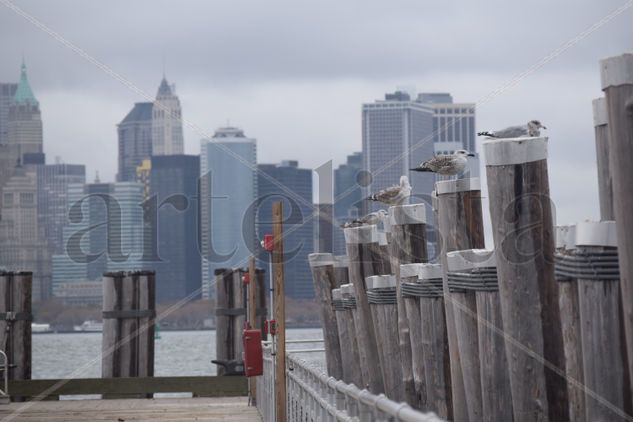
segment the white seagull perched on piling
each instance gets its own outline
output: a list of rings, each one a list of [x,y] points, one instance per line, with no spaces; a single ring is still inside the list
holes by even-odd
[[[343,228],[358,227],[366,225],[377,225],[384,217],[388,215],[387,211],[383,209],[370,213],[364,216],[345,223],[341,226]]]
[[[531,120],[525,125],[513,126],[500,130],[491,132],[487,131],[479,132],[476,134],[479,136],[486,136],[490,138],[508,138],[531,137],[536,137],[540,136],[540,129],[548,129],[538,120]]]
[[[401,205],[409,198],[412,188],[409,182],[408,177],[403,175],[401,176],[399,185],[393,186],[382,190],[367,197],[366,200],[381,202],[388,205]]]
[[[464,150],[457,150],[454,154],[444,155],[436,155],[432,158],[420,164],[418,167],[410,169],[411,171],[422,172],[431,172],[446,176],[452,176],[461,173],[465,168],[468,162],[467,157],[475,155]]]

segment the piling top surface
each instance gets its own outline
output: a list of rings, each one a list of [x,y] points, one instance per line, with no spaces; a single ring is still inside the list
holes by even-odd
[[[332,295],[332,299],[335,300],[342,300],[342,292],[340,288],[336,288],[338,289],[333,289],[331,293]]]
[[[547,137],[524,137],[520,138],[512,138],[488,140],[483,143],[484,154],[487,166],[513,165],[539,161],[547,159]]]
[[[592,246],[613,247],[617,247],[617,230],[615,221],[602,221],[598,222],[590,221],[585,221],[576,224],[575,242],[576,246]]]
[[[335,258],[331,253],[313,253],[308,255],[309,265],[312,267],[330,266],[334,266]]]
[[[576,248],[576,225],[563,225],[559,226],[556,226],[555,230],[556,236],[556,248],[570,250]]]
[[[365,225],[365,226],[346,228],[345,227],[344,232],[345,240],[347,244],[356,244],[379,243],[379,237],[377,227],[376,225]]]
[[[378,241],[379,245],[383,246],[388,245],[387,237],[387,233],[382,231],[379,231],[378,234]]]
[[[604,97],[593,99],[592,103],[593,115],[594,127],[608,124],[606,101]]]
[[[349,283],[347,284],[341,285],[340,289],[341,289],[342,294],[349,296],[355,296],[355,292],[353,284]]]
[[[477,268],[485,268],[496,267],[496,262],[494,250],[478,249],[470,249],[466,250],[447,252],[447,270],[451,272],[465,271]]]
[[[472,191],[481,191],[480,178],[468,178],[466,179],[461,179],[440,181],[436,182],[435,187],[435,191],[437,195],[452,193]]]
[[[442,278],[443,274],[442,273],[442,268],[441,264],[427,263],[423,263],[419,268],[418,278],[421,280],[426,280]]]
[[[349,267],[349,257],[346,255],[337,255],[339,256],[334,256],[334,267]]]
[[[420,267],[425,264],[417,263],[412,263],[408,264],[404,264],[400,265],[400,276],[401,278],[418,277],[420,271]]]
[[[603,90],[611,87],[630,84],[633,84],[633,54],[628,53],[621,55],[607,58],[600,61],[601,75],[601,85]]]
[[[394,206],[389,208],[389,218],[391,226],[415,224],[426,224],[426,205],[421,203],[419,204],[414,204]]]
[[[394,275],[377,275],[371,276],[366,278],[366,287],[368,290],[382,288],[389,288],[396,287],[396,280]]]

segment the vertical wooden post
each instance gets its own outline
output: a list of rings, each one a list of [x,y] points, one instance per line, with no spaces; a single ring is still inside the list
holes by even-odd
[[[567,378],[567,384],[569,400],[569,407],[570,421],[585,421],[585,392],[579,384],[584,385],[583,366],[583,351],[581,341],[581,330],[578,299],[578,284],[575,277],[563,277],[558,275],[558,271],[561,269],[560,262],[572,254],[575,249],[575,226],[556,226],[556,247],[557,277],[559,292],[559,302],[565,361],[565,371]]]
[[[310,266],[312,273],[316,296],[320,303],[321,317],[326,354],[327,374],[337,379],[343,378],[343,371],[337,323],[332,297],[332,289],[337,287],[334,275],[334,258],[332,254],[328,253],[313,253],[308,256]]]
[[[138,368],[136,376],[143,377],[150,377],[154,375],[155,310],[155,273],[152,271],[139,271],[132,274],[133,281],[138,287],[138,308],[139,312],[138,323]]]
[[[438,224],[441,246],[440,259],[444,273],[444,288],[449,348],[451,356],[451,377],[453,397],[454,417],[455,421],[466,420],[473,422],[482,420],[482,406],[479,349],[477,341],[478,337],[477,304],[475,292],[448,290],[446,256],[448,252],[467,249],[480,249],[485,247],[481,201],[480,182],[478,178],[438,181],[435,188],[438,204]],[[466,409],[467,415],[463,414]],[[461,380],[459,375],[461,370]]]
[[[230,307],[232,292],[232,287],[233,271],[230,269],[216,269],[214,273],[216,278],[216,307],[215,311],[216,319],[216,361],[227,361],[231,359],[231,350],[232,344],[231,335],[232,331],[230,325],[231,319],[227,312]],[[225,367],[221,365],[216,366],[217,375],[221,376],[225,374]]]
[[[232,323],[232,348],[233,352],[231,356],[231,360],[243,361],[243,349],[242,332],[248,317],[246,303],[247,305],[247,294],[243,280],[244,272],[242,268],[234,268],[232,281],[233,285],[233,300],[232,307],[235,313],[232,317],[233,322]]]
[[[426,208],[424,204],[413,204],[390,207],[389,212],[391,235],[391,268],[396,276],[397,286],[398,324],[399,341],[402,364],[403,381],[405,389],[405,397],[408,404],[420,409],[425,409],[427,396],[424,384],[424,368],[419,341],[421,333],[418,329],[414,334],[410,326],[411,322],[415,323],[420,322],[419,301],[412,298],[405,298],[401,293],[402,276],[401,271],[401,265],[427,262],[426,221]],[[412,346],[415,341],[418,347]],[[415,327],[420,329],[419,323]]]
[[[538,419],[544,420],[569,421],[568,397],[566,381],[558,372],[545,366],[545,361],[559,370],[565,369],[564,352],[557,287],[554,272],[554,238],[547,169],[547,138],[515,138],[484,142],[491,218],[496,254],[504,331],[511,341],[506,341],[506,350],[510,371],[514,417],[515,422]]]
[[[343,349],[343,359],[348,359],[346,364],[344,360],[344,373],[349,373],[349,381],[346,382],[352,383],[359,387],[363,387],[363,376],[360,357],[358,340],[359,334],[356,328],[357,312],[354,286],[351,284],[343,284],[340,288],[344,308],[346,312],[338,312],[337,317],[342,316],[345,323],[345,330],[348,334],[347,339],[350,345],[349,349]],[[342,346],[345,343],[341,341]],[[341,330],[338,334],[341,335]]]
[[[625,54],[620,56],[611,57],[601,61],[601,81],[602,89],[605,93],[608,122],[609,140],[609,157],[610,173],[613,179],[613,204],[618,233],[618,249],[621,279],[622,303],[627,352],[629,356],[628,363],[629,379],[633,380],[633,360],[631,356],[633,352],[633,182],[633,168],[631,161],[633,142],[633,54]]]
[[[257,325],[262,331],[262,339],[265,340],[267,339],[267,335],[264,331],[264,322],[267,316],[267,304],[266,300],[267,296],[266,283],[265,278],[266,274],[264,269],[256,269],[255,274],[256,272],[257,294],[257,308],[258,306],[257,315]]]
[[[275,413],[277,422],[286,422],[286,361],[285,326],[285,297],[284,274],[283,219],[283,207],[282,202],[273,202],[272,207],[273,239],[273,246],[272,259],[274,275],[275,305],[275,310],[274,314],[277,325],[275,367]]]
[[[118,320],[115,318],[103,318],[102,341],[102,378],[111,378],[119,376],[119,349],[117,345],[120,329]],[[121,284],[124,276],[122,272],[110,272],[104,274],[102,279],[103,297],[102,308],[104,313],[120,310]]]
[[[594,222],[586,222],[577,223],[576,234],[577,256],[582,264],[590,263],[590,270],[579,271],[578,282],[578,296],[583,356],[584,385],[596,395],[585,395],[586,421],[623,421],[628,419],[625,415],[625,368],[621,348],[619,306],[619,286],[617,268],[617,242],[616,225],[614,221]],[[598,397],[610,403],[610,407],[598,400]],[[600,265],[591,264],[598,259],[603,259]],[[610,264],[604,259],[610,258]]]
[[[596,150],[598,177],[598,185],[600,208],[600,218],[602,221],[609,220],[615,220],[615,215],[613,207],[613,184],[609,161],[609,135],[607,111],[605,98],[597,98],[592,101]]]
[[[345,255],[340,255],[338,256],[334,256],[334,275],[335,285],[337,288],[345,284],[349,284],[349,258]]]
[[[375,225],[362,226],[344,229],[347,253],[350,261],[349,268],[350,281],[354,285],[356,296],[356,304],[358,317],[355,321],[358,338],[361,367],[363,374],[363,381],[373,394],[384,393],[384,387],[376,336],[372,314],[370,311],[365,282],[366,277],[382,273],[383,267],[382,263],[377,229]]]
[[[251,329],[255,329],[258,327],[257,320],[257,311],[258,305],[257,301],[258,281],[256,277],[256,258],[252,255],[249,259],[248,274],[249,274],[248,295],[248,322]],[[249,378],[249,392],[250,402],[253,406],[257,404],[256,401],[257,394],[256,387],[256,380],[253,378]]]

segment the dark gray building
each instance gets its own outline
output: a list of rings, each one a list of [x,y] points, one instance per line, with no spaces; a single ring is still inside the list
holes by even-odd
[[[279,164],[258,164],[258,195],[257,230],[260,240],[266,234],[272,233],[272,203],[276,201],[283,201],[285,219],[283,223],[284,231],[285,268],[286,284],[285,291],[288,296],[298,299],[314,299],[314,289],[308,259],[308,255],[313,252],[313,233],[315,220],[311,218],[313,213],[312,200],[313,195],[312,180],[312,170],[299,168],[297,161],[283,161]],[[269,256],[265,253],[259,256],[264,260],[258,264],[267,269]],[[273,183],[265,174],[278,183]],[[293,192],[290,195],[286,190]],[[279,184],[286,189],[281,188]]]
[[[171,302],[180,300],[194,293],[196,298],[200,295],[201,281],[201,257],[198,247],[198,181],[200,173],[200,157],[189,155],[164,155],[152,157],[150,177],[150,201],[154,202],[158,208],[154,234],[151,236],[156,240],[154,244],[159,261],[146,262],[146,266],[156,270],[156,301],[161,302]]]
[[[339,226],[347,221],[358,217],[361,212],[362,204],[362,200],[361,185],[359,179],[362,169],[362,152],[357,152],[347,156],[346,163],[340,165],[334,172],[334,215],[336,221],[333,234],[334,244],[333,250],[336,255],[344,255],[346,252],[343,231]]]
[[[4,145],[8,143],[8,129],[9,111],[9,107],[12,101],[14,96],[17,89],[18,83],[0,83],[0,145]]]
[[[149,102],[135,103],[133,108],[117,126],[118,136],[118,168],[117,181],[137,181],[136,169],[141,164],[144,159],[149,159],[152,154],[152,117],[153,103]]]

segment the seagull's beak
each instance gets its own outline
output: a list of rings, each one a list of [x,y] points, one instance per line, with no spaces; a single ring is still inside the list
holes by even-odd
[[[543,129],[547,129],[547,127],[546,126],[542,126]]]
[[[420,171],[416,168],[411,168],[408,170],[413,171]]]
[[[471,157],[475,157],[475,154],[473,153],[468,153],[467,156]]]

